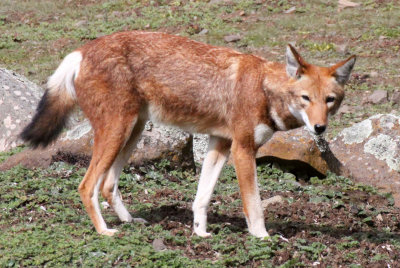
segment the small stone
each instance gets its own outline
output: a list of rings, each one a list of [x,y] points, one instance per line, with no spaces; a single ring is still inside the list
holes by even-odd
[[[381,222],[383,221],[383,218],[381,214],[378,214],[376,217],[377,220]]]
[[[394,104],[400,104],[400,91],[397,91],[393,93],[391,98],[391,102]]]
[[[212,0],[208,3],[212,5],[215,4],[219,4],[224,2],[224,0]]]
[[[133,222],[136,223],[147,224],[150,223],[146,220],[142,218],[133,218]]]
[[[377,78],[379,74],[377,73],[379,72],[373,71],[371,72],[370,73],[370,77],[375,78],[376,76]]]
[[[296,11],[296,7],[294,6],[284,11],[285,14],[291,14],[295,12]]]
[[[347,54],[348,52],[348,44],[341,44],[336,46],[336,51],[339,53],[343,54]]]
[[[382,104],[387,102],[388,100],[388,92],[384,90],[376,90],[367,98],[367,102],[375,104]]]
[[[200,35],[205,35],[209,32],[208,29],[203,29],[197,34]]]
[[[241,40],[241,36],[238,34],[232,34],[234,35],[230,35],[224,36],[225,43],[226,42],[236,42],[240,40]]]
[[[82,20],[80,21],[79,21],[76,23],[75,24],[76,27],[80,27],[86,25],[88,22],[86,20]]]
[[[22,94],[21,91],[17,91],[19,90],[15,91],[14,90],[14,94],[18,96],[22,96],[20,95]]]
[[[347,0],[339,0],[338,3],[338,10],[339,12],[346,8],[351,8],[356,7],[360,5],[361,4],[357,3]]]
[[[338,113],[339,115],[349,113],[350,111],[350,106],[348,105],[343,105],[339,108]]]
[[[158,251],[162,251],[167,249],[166,245],[164,243],[162,238],[157,238],[153,241],[152,245],[154,249],[154,250]]]
[[[271,205],[278,203],[283,203],[284,199],[282,196],[278,195],[276,196],[275,196],[265,200],[262,200],[262,206],[264,209]]]
[[[10,89],[10,87],[6,85],[3,85],[3,88],[6,90]]]

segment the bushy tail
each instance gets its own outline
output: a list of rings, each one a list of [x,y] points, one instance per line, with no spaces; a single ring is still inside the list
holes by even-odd
[[[44,94],[38,105],[36,113],[31,121],[23,130],[19,136],[33,147],[45,147],[57,138],[66,124],[69,115],[76,103],[76,96],[74,82],[79,73],[82,56],[80,52],[73,52],[65,57],[65,58],[55,72],[49,79],[47,85],[47,89]]]

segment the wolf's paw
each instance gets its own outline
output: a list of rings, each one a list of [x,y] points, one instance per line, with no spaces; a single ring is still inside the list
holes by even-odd
[[[205,238],[213,236],[212,235],[212,234],[205,231],[195,230],[194,233],[198,236]]]
[[[119,231],[115,229],[106,229],[102,230],[101,232],[99,232],[101,235],[112,236],[117,232]]]

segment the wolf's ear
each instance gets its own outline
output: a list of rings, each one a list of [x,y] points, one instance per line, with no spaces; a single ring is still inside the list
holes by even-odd
[[[292,45],[288,44],[286,51],[286,71],[289,76],[296,79],[299,79],[306,69],[308,65],[304,60],[294,48]]]
[[[356,56],[354,55],[348,58],[348,59],[338,63],[331,67],[331,71],[336,80],[339,84],[343,85],[349,80],[351,72],[353,68],[356,61]]]

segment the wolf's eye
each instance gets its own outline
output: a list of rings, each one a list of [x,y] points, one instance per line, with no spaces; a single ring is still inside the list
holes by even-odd
[[[326,101],[327,103],[334,102],[335,98],[336,97],[330,96],[329,95],[326,99]]]
[[[310,101],[310,99],[307,95],[303,95],[301,96],[303,100]]]

